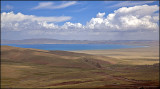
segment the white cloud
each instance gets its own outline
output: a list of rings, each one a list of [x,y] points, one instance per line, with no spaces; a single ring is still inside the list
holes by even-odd
[[[52,2],[43,2],[39,3],[39,5],[31,9],[59,9],[68,7],[76,4],[78,2],[74,1],[69,1],[71,2],[66,2],[59,5],[56,5]]]
[[[104,18],[102,17],[106,14],[104,13],[98,13],[97,16],[97,18]]]
[[[105,18],[99,18],[100,16],[102,17],[104,16],[104,12],[102,15],[102,13],[98,13],[96,18],[92,18],[87,24],[87,27],[91,29],[101,29],[109,31],[115,30],[120,31],[137,30],[137,31],[140,30],[142,31],[147,30],[157,30],[159,27],[157,23],[158,21],[158,17],[154,12],[158,11],[159,9],[160,8],[156,5],[150,6],[146,5],[142,5],[142,6],[126,7],[118,8],[120,9],[113,11],[115,12],[110,14]]]
[[[93,18],[90,20],[91,21],[87,23],[86,28],[89,29],[102,29],[101,23],[102,25],[104,21],[104,19],[102,18]]]
[[[25,15],[21,13],[18,13],[16,14],[12,12],[7,12],[9,13],[4,12],[2,13],[1,14],[1,25],[2,29],[19,31],[20,30],[29,29],[33,30],[34,29],[44,29],[44,28],[48,29],[49,27],[49,29],[53,28],[51,29],[55,28],[55,29],[59,27],[56,24],[55,26],[53,22],[63,22],[71,19],[71,17],[67,16],[51,17],[42,17],[31,15]],[[50,24],[47,22],[51,22]]]
[[[4,12],[2,14],[1,12],[2,20],[3,22],[8,21],[10,22],[15,21],[22,21],[27,20],[36,21],[41,22],[39,21],[45,22],[43,21],[50,22],[61,22],[66,21],[71,19],[71,17],[67,16],[53,17],[43,17],[31,15],[25,15],[21,13],[18,13],[16,14],[12,12],[7,12],[9,13]]]
[[[150,3],[153,3],[155,1],[124,1],[126,2],[122,2],[108,7],[124,7],[131,6],[142,5]]]
[[[80,23],[76,23],[66,22],[62,27],[61,25],[61,29],[73,30],[82,29],[85,27],[81,24]]]
[[[73,10],[71,11],[76,12],[81,12],[87,9],[88,9],[88,7],[84,7],[84,8]]]

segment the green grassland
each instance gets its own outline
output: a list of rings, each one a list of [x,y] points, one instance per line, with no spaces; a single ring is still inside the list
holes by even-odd
[[[104,57],[102,58],[106,60],[102,60],[100,56],[92,55],[81,53],[70,52],[64,51],[50,51],[34,49],[21,48],[8,46],[1,46],[1,88],[138,88],[143,86],[144,87],[158,87],[159,81],[159,66],[158,64],[148,65],[129,65],[113,64],[115,63],[109,61],[111,57]]]

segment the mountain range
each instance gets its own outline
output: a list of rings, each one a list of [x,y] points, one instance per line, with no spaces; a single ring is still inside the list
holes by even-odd
[[[136,42],[139,46],[139,44],[146,45],[150,44],[151,43],[156,43],[160,41],[150,40],[97,40],[93,41],[89,40],[66,40],[50,39],[42,38],[40,39],[31,39],[15,40],[3,40],[2,38],[1,43],[2,44],[132,44],[136,45]]]

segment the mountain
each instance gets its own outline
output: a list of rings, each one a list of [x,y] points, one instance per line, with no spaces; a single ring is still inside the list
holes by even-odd
[[[156,44],[160,41],[152,40],[101,40],[97,41],[96,39],[96,41],[84,40],[64,40],[50,39],[43,38],[39,39],[32,39],[16,40],[1,40],[1,44],[129,44],[133,45],[131,44],[136,45],[146,45],[146,46],[152,43],[152,44],[154,43]]]
[[[50,39],[46,39],[42,38],[44,39],[31,39],[17,40],[2,40],[1,43],[4,44],[86,44],[90,42],[91,42],[93,41],[89,41],[83,40],[84,41],[78,40],[64,40]]]

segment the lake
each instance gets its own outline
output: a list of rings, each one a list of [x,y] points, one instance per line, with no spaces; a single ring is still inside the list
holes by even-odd
[[[130,48],[144,47],[146,46],[138,46],[126,45],[110,44],[0,44],[3,45],[14,46],[14,47],[29,48],[39,49],[46,50],[59,50],[68,51],[83,50],[100,50],[115,49]]]

